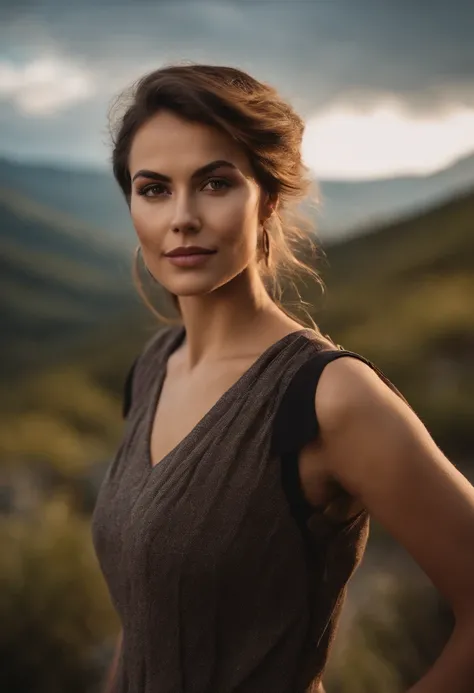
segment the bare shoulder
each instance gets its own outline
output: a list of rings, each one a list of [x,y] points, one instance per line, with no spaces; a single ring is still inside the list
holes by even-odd
[[[395,392],[370,365],[354,357],[344,356],[328,363],[322,373],[315,394],[315,410],[319,426],[321,443],[326,452],[325,459],[330,473],[343,482],[350,493],[352,484],[354,494],[360,494],[360,477],[387,467],[389,457],[397,459],[419,444],[433,454],[438,454],[438,449],[422,422],[403,397]],[[372,468],[374,457],[379,457],[378,467]]]
[[[315,395],[315,405],[319,422],[326,428],[336,425],[340,426],[342,418],[351,417],[363,410],[365,415],[376,414],[378,406],[382,400],[386,406],[396,406],[402,409],[408,408],[406,403],[395,393],[372,367],[360,359],[349,356],[343,356],[328,363],[322,372]]]
[[[327,474],[334,479],[380,522],[394,538],[407,549],[458,613],[474,612],[474,552],[470,549],[474,544],[474,488],[437,445],[423,423],[407,402],[387,385],[371,366],[353,357],[343,357],[330,362],[323,371],[315,393],[315,409],[319,425],[321,454]]]

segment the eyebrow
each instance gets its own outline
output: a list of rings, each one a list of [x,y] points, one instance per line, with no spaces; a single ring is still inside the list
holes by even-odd
[[[195,179],[213,171],[218,168],[227,167],[237,170],[237,166],[231,162],[224,160],[215,160],[199,168],[192,174],[191,179]],[[143,169],[138,171],[137,171],[133,177],[132,182],[139,177],[147,178],[171,184],[172,180],[169,176],[150,170]]]

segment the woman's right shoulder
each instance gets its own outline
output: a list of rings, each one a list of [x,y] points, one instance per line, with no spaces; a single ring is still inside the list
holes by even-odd
[[[177,335],[181,328],[173,326],[165,326],[158,329],[145,342],[143,347],[135,357],[128,369],[125,376],[123,388],[122,409],[122,417],[126,418],[131,408],[132,404],[140,395],[143,385],[151,382],[158,366],[160,362],[160,353],[166,354],[168,344]]]

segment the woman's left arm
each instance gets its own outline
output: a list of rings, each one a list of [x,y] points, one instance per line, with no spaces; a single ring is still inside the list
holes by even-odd
[[[315,397],[315,408],[320,427],[321,455],[328,473],[362,505],[411,554],[452,608],[455,618],[454,630],[441,655],[425,676],[407,693],[471,693],[474,689],[474,488],[439,449],[420,420],[406,403],[388,387],[372,369],[361,361],[349,357],[335,360],[327,365],[321,376]]]

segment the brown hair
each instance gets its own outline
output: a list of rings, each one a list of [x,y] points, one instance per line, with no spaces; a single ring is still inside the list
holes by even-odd
[[[291,317],[301,323],[300,319],[282,306],[283,291],[291,287],[296,293],[297,299],[293,304],[305,313],[313,328],[317,329],[298,291],[295,280],[302,272],[311,277],[325,290],[318,273],[296,254],[304,241],[315,256],[316,247],[310,239],[311,221],[296,208],[301,201],[308,198],[313,182],[301,157],[301,145],[305,124],[288,103],[283,100],[274,88],[235,68],[229,67],[187,63],[169,65],[145,75],[113,103],[109,114],[113,146],[112,163],[114,175],[130,207],[131,183],[128,162],[132,140],[138,129],[151,117],[162,109],[169,110],[190,121],[211,125],[226,133],[243,148],[248,157],[262,191],[280,203],[265,227],[269,237],[270,255],[266,263],[262,263],[262,277],[272,299]],[[141,278],[137,252],[133,267],[134,279],[142,299],[160,320],[171,322],[158,313],[147,296]],[[175,307],[179,310],[178,298],[171,293]]]

